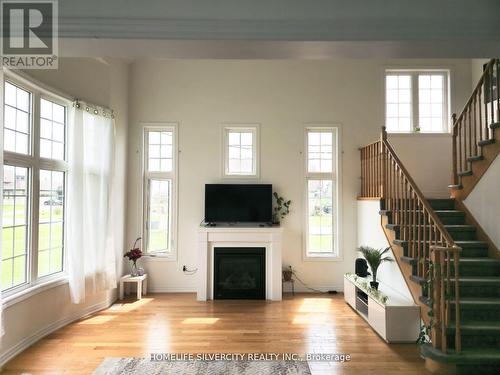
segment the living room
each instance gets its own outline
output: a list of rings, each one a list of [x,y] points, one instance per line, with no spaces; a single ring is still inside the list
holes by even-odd
[[[413,270],[422,278],[427,266],[404,265],[418,256],[400,255],[392,240],[412,241],[411,232],[390,226],[414,228],[408,212],[427,212],[431,233],[456,230],[435,218],[445,211],[468,210],[478,229],[478,238],[459,235],[450,240],[487,242],[493,278],[498,276],[494,252],[500,246],[496,226],[500,210],[492,196],[499,181],[498,143],[484,142],[499,136],[498,77],[498,39],[487,39],[488,21],[472,52],[458,34],[449,33],[447,43],[404,40],[355,41],[354,26],[345,26],[353,40],[342,41],[332,25],[330,41],[318,31],[317,40],[254,40],[249,36],[174,38],[183,28],[166,30],[154,23],[156,12],[162,20],[192,16],[203,26],[221,32],[223,22],[203,24],[201,14],[210,19],[212,10],[173,4],[171,10],[153,1],[133,16],[124,6],[115,17],[106,17],[113,7],[88,7],[76,2],[59,3],[59,54],[56,68],[23,69],[3,67],[3,177],[2,304],[3,328],[1,362],[5,373],[124,373],[120,366],[132,366],[131,375],[156,371],[194,373],[206,367],[214,373],[351,373],[365,371],[376,373],[443,373],[483,363],[482,357],[447,367],[435,357],[423,361],[420,346],[438,342],[428,320],[423,291],[409,283]],[[386,337],[344,297],[346,277],[366,294],[377,299],[377,288],[360,285],[356,264],[360,247],[392,248],[377,272],[381,295],[388,296],[387,315],[394,300],[419,311],[416,319],[395,318],[412,330],[404,340]],[[257,294],[219,295],[216,261],[218,249],[264,249],[260,265],[261,289]],[[431,246],[445,247],[446,234],[432,236],[422,265],[431,259]],[[242,355],[225,362],[195,356],[207,353]],[[446,201],[452,196],[461,206],[432,208],[432,199]],[[482,160],[468,160],[474,153],[468,142],[479,144]],[[249,258],[236,251],[227,270]],[[477,17],[493,14],[498,5],[484,6]],[[408,192],[405,198],[386,189],[398,185]],[[99,27],[90,20],[98,9],[104,14]],[[230,12],[233,18],[249,10],[241,4]],[[494,331],[486,349],[494,350],[499,335]],[[497,371],[498,355],[483,371]],[[498,310],[496,296],[490,297],[491,315]],[[291,9],[299,14],[305,7],[298,1]],[[265,7],[260,3],[254,10],[262,17]],[[270,354],[264,361],[249,354]],[[449,336],[447,350],[457,350]],[[451,17],[446,25],[451,29],[457,19]],[[313,354],[332,355],[314,361]],[[273,7],[275,17],[288,17]],[[385,8],[388,20],[397,16]],[[311,18],[321,19],[319,7]],[[129,252],[135,249],[140,249],[140,258]],[[455,132],[463,122],[468,129]],[[461,166],[471,162],[470,173]],[[125,19],[134,19],[128,30]],[[456,312],[447,304],[447,315]],[[391,199],[404,206],[390,206]],[[174,353],[189,356],[172,359]],[[466,358],[467,340],[462,337]]]

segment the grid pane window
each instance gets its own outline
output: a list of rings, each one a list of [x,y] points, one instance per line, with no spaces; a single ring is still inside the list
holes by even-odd
[[[171,215],[172,189],[171,190],[172,180],[150,179],[149,184],[148,217],[148,232],[147,251],[150,252],[166,251],[170,249],[169,245],[170,241],[171,225],[170,221]]]
[[[66,115],[66,105],[54,96],[52,100],[44,99],[45,93],[35,86],[23,81],[22,87],[15,82],[16,78],[7,74],[9,80],[4,82],[4,154],[2,246],[1,276],[2,290],[7,295],[13,295],[35,285],[46,276],[63,272],[64,203],[65,187],[64,180],[68,165],[65,161]],[[31,139],[33,133],[37,138]]]
[[[64,176],[64,172],[45,170],[40,170],[40,185],[38,243],[38,276],[43,276],[62,271],[63,266],[64,226],[64,193],[65,189]]]
[[[422,75],[424,74],[418,76],[419,92],[419,124],[421,131],[428,132],[439,132],[443,131],[444,117],[443,107],[445,102],[445,97],[444,76],[440,74],[438,75]]]
[[[336,247],[336,216],[338,212],[335,192],[336,188],[337,154],[337,132],[335,128],[328,128],[324,129],[310,128],[306,134],[306,195],[307,201],[306,226],[307,230],[306,237],[306,252],[309,257],[333,257],[338,255]]]
[[[332,173],[333,159],[332,153],[333,141],[331,132],[316,132],[310,131],[308,138],[308,171],[311,173],[321,172],[322,173]]]
[[[148,171],[153,172],[171,172],[173,169],[173,133],[170,131],[148,131]]]
[[[243,174],[245,175],[252,174],[253,170],[253,146],[254,144],[252,132],[236,131],[229,131],[227,137],[228,135],[228,168],[227,170],[229,174]]]
[[[146,253],[155,253],[170,257],[175,256],[175,207],[176,171],[175,126],[170,126],[163,128],[145,128],[144,146],[146,151],[144,174],[144,245]]]
[[[4,165],[3,192],[3,222],[2,245],[2,291],[23,284],[27,281],[28,234],[29,228],[29,222],[28,218],[29,210],[29,169],[24,167],[17,167],[8,165]]]
[[[40,104],[40,157],[59,160],[64,160],[65,154],[65,134],[66,122],[65,107],[56,103],[45,99],[41,99]]]
[[[334,231],[333,230],[333,213],[334,209],[333,204],[333,180],[308,180],[308,227],[309,231],[308,236],[308,245],[309,252],[316,253],[328,253],[332,252]]]
[[[4,150],[21,154],[30,154],[31,113],[32,109],[31,102],[31,93],[9,82],[5,82],[4,125]]]
[[[444,133],[448,131],[448,75],[448,71],[438,70],[424,71],[387,71],[386,76],[386,127],[388,132],[417,132],[434,133],[439,132]]]
[[[386,75],[386,126],[389,131],[398,132],[406,132],[411,131],[412,123],[412,75],[402,74],[400,75]]]

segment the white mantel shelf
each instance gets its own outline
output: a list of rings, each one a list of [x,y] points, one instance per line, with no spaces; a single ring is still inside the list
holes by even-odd
[[[282,284],[281,280],[282,268],[282,228],[278,226],[266,227],[226,226],[209,227],[201,226],[198,232],[198,275],[197,300],[202,301],[213,299],[213,271],[214,267],[213,256],[215,247],[264,247],[266,254],[265,260],[266,266],[266,300],[280,301],[282,298]]]

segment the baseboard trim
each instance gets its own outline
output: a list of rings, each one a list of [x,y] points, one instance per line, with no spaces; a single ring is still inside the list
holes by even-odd
[[[23,339],[12,347],[8,349],[0,355],[0,368],[2,368],[6,363],[41,339],[59,329],[75,321],[109,307],[113,304],[116,299],[116,293],[111,293],[104,301],[90,306],[76,314],[71,315],[50,324],[31,335]]]
[[[322,292],[335,291],[339,292],[343,292],[343,285],[308,285],[310,288],[318,290]],[[300,293],[309,293],[313,294],[316,292],[302,285],[297,281],[295,281],[294,290],[295,292]],[[291,293],[291,287],[290,283],[284,283],[283,288],[283,293]]]
[[[196,293],[196,288],[194,287],[182,287],[162,286],[156,286],[152,287],[148,286],[148,293]]]

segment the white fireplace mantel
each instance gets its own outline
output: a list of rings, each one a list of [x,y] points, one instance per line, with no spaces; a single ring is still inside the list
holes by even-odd
[[[198,257],[198,274],[197,301],[204,301],[213,299],[213,289],[214,251],[214,247],[264,247],[266,254],[265,258],[266,268],[266,300],[281,301],[282,295],[282,228],[278,227],[245,227],[229,226],[227,227],[200,227],[198,234],[198,242],[199,246]]]

